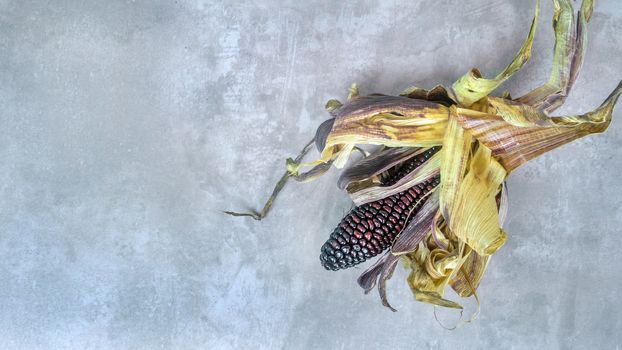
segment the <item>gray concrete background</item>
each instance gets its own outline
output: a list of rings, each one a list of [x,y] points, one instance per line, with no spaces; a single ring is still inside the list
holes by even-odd
[[[326,115],[322,107],[328,98],[345,99],[350,82],[358,82],[363,92],[397,93],[411,85],[430,88],[439,82],[447,85],[475,65],[488,74],[496,73],[510,61],[526,36],[535,1],[504,0],[450,1],[219,1],[1,1],[0,6],[0,349],[399,349],[492,348],[515,349],[587,348],[616,349],[621,346],[622,240],[622,106],[618,108],[608,134],[583,139],[527,164],[510,177],[509,241],[493,260],[480,288],[483,312],[476,322],[450,333],[435,323],[432,307],[413,301],[400,267],[389,285],[389,298],[400,311],[395,314],[382,307],[375,292],[364,296],[354,280],[366,266],[336,273],[324,271],[318,261],[319,247],[349,206],[348,198],[335,187],[335,171],[313,184],[289,184],[270,217],[261,223],[222,215],[220,210],[254,208],[264,202],[282,171],[286,157],[296,154]],[[599,105],[622,77],[622,6],[618,0],[601,0],[594,13],[584,69],[563,112],[586,112]],[[544,81],[549,72],[552,44],[551,3],[545,0],[531,63],[504,87],[517,96]],[[440,311],[439,317],[450,324],[456,315]]]

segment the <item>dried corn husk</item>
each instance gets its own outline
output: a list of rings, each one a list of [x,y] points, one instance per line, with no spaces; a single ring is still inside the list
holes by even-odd
[[[547,83],[512,101],[508,92],[497,98],[490,94],[522,67],[530,57],[539,11],[537,6],[527,38],[511,63],[492,79],[485,79],[476,68],[459,79],[448,89],[438,86],[429,91],[415,87],[407,89],[399,96],[373,95],[361,96],[355,84],[350,88],[347,103],[330,100],[325,107],[333,117],[321,125],[314,140],[322,155],[315,161],[302,163],[302,154],[294,160],[288,160],[286,176],[302,181],[316,179],[331,167],[344,168],[357,145],[382,145],[376,153],[359,160],[344,171],[338,182],[339,188],[345,189],[357,205],[387,197],[440,174],[441,184],[426,197],[422,207],[395,240],[392,249],[361,275],[358,282],[367,292],[377,285],[383,304],[393,310],[386,298],[386,282],[391,276],[399,259],[411,270],[407,281],[416,299],[430,304],[461,309],[460,304],[443,298],[448,284],[462,297],[477,296],[476,291],[493,254],[507,241],[507,233],[501,228],[507,215],[508,195],[505,180],[512,171],[529,160],[583,136],[604,132],[610,124],[614,107],[622,92],[622,81],[597,109],[584,114],[552,117],[548,114],[562,104],[577,77],[583,60],[587,37],[587,26],[593,11],[593,0],[585,0],[575,18],[571,0],[552,0],[555,11],[553,25],[556,40],[551,74]],[[379,176],[402,162],[432,146],[442,146],[441,151],[393,185],[384,187]],[[273,196],[262,212],[263,217],[273,199]]]

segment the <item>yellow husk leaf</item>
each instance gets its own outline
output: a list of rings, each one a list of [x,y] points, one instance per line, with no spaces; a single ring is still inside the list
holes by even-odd
[[[419,262],[414,259],[410,261],[411,272],[407,280],[407,281],[416,300],[427,303],[451,308],[462,309],[461,305],[452,301],[443,298],[445,288],[449,279],[449,276],[436,280],[432,279],[423,266],[421,266]]]
[[[610,124],[613,109],[622,91],[622,81],[606,100],[595,110],[582,115],[555,117],[549,117],[542,111],[530,106],[516,102],[494,97],[488,97],[481,111],[462,108],[457,108],[458,119],[463,128],[473,135],[473,137],[491,149],[494,156],[505,169],[509,172],[528,161],[555,148],[587,135],[604,132]]]
[[[557,108],[564,102],[569,90],[577,76],[582,63],[587,40],[587,24],[591,17],[594,3],[590,0],[584,0],[578,15],[578,22],[575,27],[574,11],[571,0],[553,0],[554,7],[553,26],[555,34],[555,43],[552,69],[548,81],[543,85],[518,98],[519,102],[531,105],[548,113]]]
[[[448,112],[447,108],[439,105],[436,109],[426,108],[421,110],[419,118],[411,118],[389,114],[378,114],[363,118],[345,116],[336,120],[332,131],[327,140],[327,147],[344,144],[353,144],[362,143],[380,145],[391,147],[430,147],[442,143]]]
[[[416,300],[422,302],[434,305],[450,308],[459,309],[463,309],[463,307],[459,304],[450,300],[444,299],[440,294],[433,292],[427,292],[419,291],[415,289],[411,289]]]
[[[493,79],[485,79],[477,69],[473,69],[468,73],[456,81],[452,86],[452,91],[457,102],[461,105],[467,107],[484,97],[487,96],[517,71],[521,69],[523,65],[527,62],[531,55],[531,49],[537,25],[537,21],[539,16],[539,0],[538,0],[536,6],[535,14],[533,18],[528,36],[521,48],[511,63],[507,66],[505,70],[500,73]]]
[[[451,213],[450,218],[445,218],[449,228],[459,239],[467,244],[479,254],[485,256],[492,254],[504,244],[507,238],[504,232],[500,229],[498,211],[495,198],[506,175],[506,171],[492,156],[490,149],[480,144],[471,160],[467,173],[457,189],[456,199],[447,210]]]
[[[459,273],[455,274],[449,282],[449,283],[456,293],[462,297],[469,297],[476,291],[490,261],[491,256],[481,256],[474,251],[470,251],[467,258],[461,268]]]
[[[417,301],[452,308],[462,309],[461,305],[452,301],[443,298],[444,292],[446,287],[449,282],[455,279],[456,274],[460,273],[463,264],[467,261],[468,257],[465,253],[469,249],[464,244],[460,244],[458,249],[450,248],[450,251],[440,248],[434,248],[430,251],[425,243],[421,243],[418,250],[414,253],[405,257],[409,263],[408,267],[412,269],[407,281]]]
[[[472,141],[471,135],[462,128],[458,121],[453,108],[450,115],[441,152],[441,172],[442,174],[440,186],[440,205],[441,211],[446,220],[450,220],[452,214],[451,210],[454,206],[455,200],[458,194],[458,189],[464,176],[469,158]]]
[[[333,99],[332,99],[328,101],[327,102],[325,105],[325,109],[329,112],[331,112],[341,107],[342,105],[342,104],[339,100]]]
[[[343,157],[342,152],[347,155],[349,150],[357,144],[384,145],[390,147],[428,147],[442,144],[449,112],[448,108],[439,104],[435,108],[427,107],[409,111],[408,115],[400,116],[388,113],[365,115],[356,114],[341,116],[335,122],[332,130],[327,139],[325,148],[319,161],[303,164],[300,166],[312,166],[329,160],[334,157]],[[340,169],[346,163],[342,161],[336,161],[335,166]]]

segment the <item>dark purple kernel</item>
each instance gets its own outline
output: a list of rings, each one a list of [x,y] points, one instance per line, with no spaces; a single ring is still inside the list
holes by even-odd
[[[330,240],[329,243],[333,249],[340,249],[340,246],[338,242],[334,240]]]
[[[362,219],[361,224],[364,226],[365,230],[369,230],[370,228],[368,223],[367,220],[363,220]]]

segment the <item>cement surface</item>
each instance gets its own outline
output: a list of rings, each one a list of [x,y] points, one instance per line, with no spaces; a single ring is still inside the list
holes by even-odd
[[[389,284],[389,299],[399,311],[394,314],[380,304],[376,291],[365,296],[354,280],[370,264],[340,272],[327,272],[319,265],[319,248],[351,203],[336,187],[336,170],[310,184],[289,184],[265,221],[228,217],[221,210],[260,208],[284,168],[284,159],[294,155],[312,137],[315,127],[328,117],[322,106],[330,97],[345,100],[350,83],[357,82],[362,92],[395,94],[412,85],[430,88],[437,84],[448,85],[475,65],[490,77],[509,63],[527,34],[536,1],[507,0],[439,1],[296,1],[292,0],[232,1],[1,1],[0,6],[0,334],[1,349],[616,349],[622,345],[622,252],[622,105],[606,134],[588,137],[530,162],[511,175],[507,244],[495,255],[479,290],[483,310],[476,321],[453,332],[442,329],[435,320],[432,307],[414,301],[400,267]],[[561,113],[583,113],[598,106],[622,78],[622,6],[618,0],[599,0],[589,30],[589,43],[583,71]],[[531,62],[502,88],[517,96],[546,81],[550,67],[553,41],[551,3],[544,0]],[[456,320],[455,313],[439,310],[439,318],[448,325]],[[467,302],[467,317],[475,305]]]

